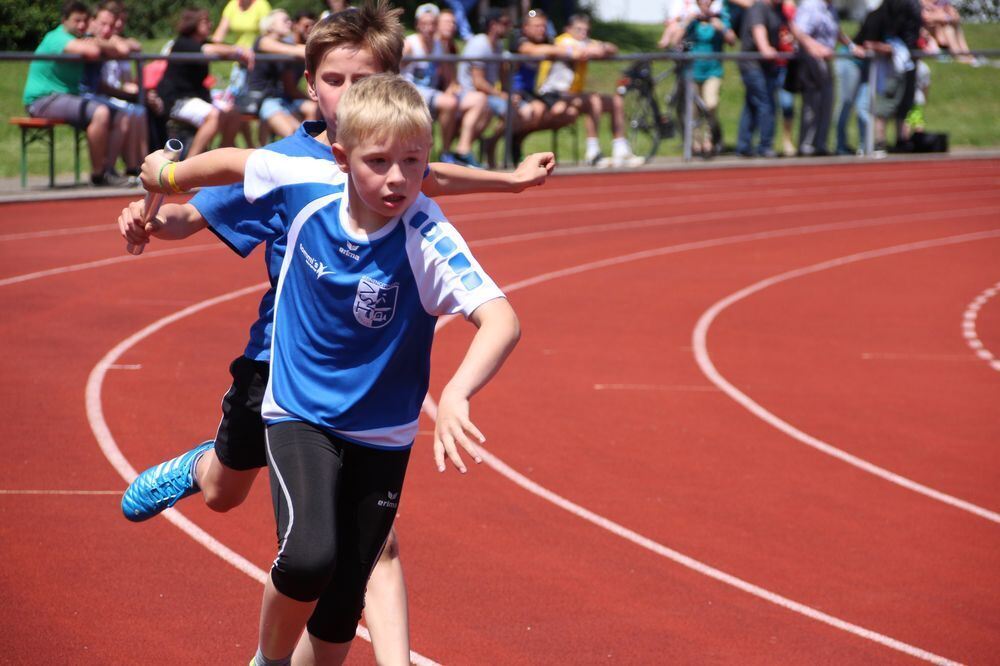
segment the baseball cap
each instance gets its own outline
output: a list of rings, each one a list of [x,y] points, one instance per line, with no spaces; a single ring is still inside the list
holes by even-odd
[[[429,14],[435,17],[439,16],[440,12],[440,8],[436,5],[432,3],[425,3],[418,6],[415,11],[415,18],[418,19],[425,15]]]

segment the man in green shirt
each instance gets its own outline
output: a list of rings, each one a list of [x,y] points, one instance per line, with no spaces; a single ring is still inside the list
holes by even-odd
[[[107,150],[113,132],[123,132],[125,117],[120,113],[118,118],[112,108],[100,102],[79,97],[79,89],[84,69],[83,61],[34,60],[30,65],[23,95],[23,101],[29,116],[62,120],[86,131],[92,168],[91,181],[94,185],[122,185],[127,181],[111,171],[117,158]],[[104,40],[91,37],[84,37],[90,14],[88,7],[77,0],[69,0],[63,7],[60,25],[45,35],[35,52],[40,55],[63,54],[77,54],[88,60],[96,60],[103,56],[122,57],[129,55],[129,45],[123,40]]]

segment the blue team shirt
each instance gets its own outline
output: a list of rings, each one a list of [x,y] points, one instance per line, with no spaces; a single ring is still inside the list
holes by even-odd
[[[285,230],[279,218],[281,211],[248,203],[244,194],[243,183],[228,186],[204,188],[189,201],[206,221],[210,229],[236,253],[245,258],[261,243],[265,244],[264,258],[271,286],[261,299],[258,312],[258,318],[251,327],[249,339],[243,355],[252,359],[267,362],[270,357],[271,334],[275,288],[286,245]],[[325,130],[325,123],[321,121],[304,122],[291,136],[266,146],[265,149],[279,154],[333,160],[331,149],[313,137]]]
[[[261,411],[266,423],[294,420],[309,422],[354,442],[378,448],[406,448],[413,443],[422,402],[428,388],[431,344],[438,315],[470,314],[483,303],[504,295],[476,261],[465,242],[433,201],[422,195],[404,213],[373,234],[362,238],[349,231],[346,177],[332,160],[288,156],[259,149],[247,160],[244,193],[247,201],[276,211],[287,242],[275,289],[270,378]]]

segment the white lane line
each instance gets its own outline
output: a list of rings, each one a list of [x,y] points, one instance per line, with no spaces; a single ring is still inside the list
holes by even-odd
[[[694,223],[716,220],[727,220],[738,214],[745,219],[757,215],[815,211],[815,204],[798,204],[781,206],[769,206],[670,216],[617,223],[596,224],[509,235],[469,242],[471,247],[481,247],[563,236],[579,235],[605,231],[613,231]],[[61,267],[0,279],[0,287],[68,273],[154,257],[222,249],[223,244],[203,244],[190,247],[147,252],[140,256],[122,255],[106,259]],[[843,208],[851,210],[868,201],[886,204],[898,201],[910,204],[923,202],[940,204],[950,200],[963,201],[968,196],[964,194],[937,194],[922,196],[879,197],[872,199],[853,198],[849,201],[827,203],[826,209]],[[510,209],[486,214],[455,215],[454,221],[468,222],[477,219],[493,219],[505,217],[523,217],[526,211],[522,209]],[[555,213],[580,212],[593,209],[590,204],[574,207],[555,207],[547,211]],[[532,214],[544,214],[544,209],[532,210]],[[917,218],[937,219],[923,215]],[[994,207],[974,210],[994,210]],[[667,203],[675,200],[663,200]],[[602,204],[602,209],[609,206]]]
[[[637,384],[617,383],[603,384],[599,383],[593,385],[593,389],[597,391],[615,390],[628,391],[668,391],[691,392],[716,392],[720,389],[714,386],[698,385],[670,385],[648,384]]]
[[[525,490],[604,530],[696,572],[788,610],[854,635],[931,663],[945,665],[957,665],[957,662],[858,625],[846,621],[758,586],[659,543],[589,510],[549,490],[513,469],[485,448],[480,445],[483,460],[490,468]],[[437,409],[432,398],[425,398],[424,410],[432,420],[436,420]]]
[[[858,210],[859,204],[870,201],[879,204],[915,201],[938,203],[945,197],[962,202],[967,201],[970,192],[952,193],[948,190],[921,195],[910,192],[891,197],[885,196],[884,188],[876,186],[858,186],[860,187],[816,188],[801,187],[793,190],[780,191],[796,198],[809,195],[818,196],[831,193],[831,188],[839,195],[851,192],[856,196],[823,203],[824,210],[841,209],[852,211]],[[527,214],[538,219],[547,216],[565,216],[570,213],[602,211],[620,211],[624,206],[619,198],[613,197],[596,203],[562,204],[547,206],[537,205],[525,208],[509,208],[480,213],[455,214],[449,218],[454,222],[463,223],[478,220],[493,220],[505,218],[524,218]],[[741,216],[745,211],[760,210],[782,210],[786,209],[816,211],[816,203],[779,206],[771,204],[762,208],[745,208],[747,203],[755,203],[746,192],[712,193],[711,202],[734,201],[738,207],[730,210],[712,211],[710,218]],[[658,206],[668,210],[672,206],[682,203],[707,201],[704,192],[684,197],[673,195],[658,197],[643,197],[624,207],[629,208]],[[982,195],[995,195],[999,192],[995,187],[982,191]],[[862,198],[855,195],[869,191],[875,196]],[[696,213],[706,217],[707,212]],[[927,192],[926,188],[915,191]]]
[[[213,243],[144,253],[140,256],[126,255],[39,271],[0,279],[0,287],[25,282],[36,279],[107,266],[132,261],[141,261],[147,259],[209,251],[226,247],[220,243]]]
[[[792,611],[860,637],[935,664],[958,664],[949,659],[827,614],[772,592],[708,565],[656,542],[576,504],[539,485],[513,469],[484,448],[480,447],[485,462],[494,470],[526,490],[593,524],[690,569]],[[818,225],[735,236],[664,247],[584,264],[548,273],[503,286],[503,291],[508,294],[522,288],[597,269],[688,250],[785,236],[810,234],[823,231],[872,226],[923,217],[941,217],[939,212],[929,212],[915,216],[893,216],[842,223]],[[429,394],[424,399],[422,409],[432,420],[437,421],[437,404]],[[436,330],[440,330],[457,317],[444,317],[439,320]],[[993,208],[968,210],[978,212],[992,212]],[[964,211],[952,211],[956,215],[971,214]],[[1000,232],[987,232],[995,236]]]
[[[915,361],[966,362],[973,361],[967,355],[947,354],[894,353],[889,352],[862,352],[861,358],[865,360],[894,360]]]
[[[915,251],[1000,237],[1000,229],[903,244],[857,253],[786,272],[757,282],[716,302],[699,318],[692,335],[695,359],[702,371],[711,382],[755,416],[798,441],[857,468],[912,491],[999,524],[1000,514],[921,484],[860,458],[800,430],[763,407],[724,378],[711,361],[707,345],[707,334],[715,318],[728,307],[771,286],[806,275],[862,261]]]
[[[14,233],[0,235],[0,242],[35,239],[79,234],[94,233],[104,231],[106,232],[115,230],[112,224],[103,224],[90,226],[71,228],[64,228],[41,231]]]
[[[130,482],[137,474],[119,449],[104,418],[101,400],[101,389],[106,372],[122,354],[148,336],[176,321],[219,303],[234,299],[267,287],[267,282],[201,302],[155,322],[118,344],[93,368],[88,379],[86,390],[86,406],[89,423],[102,452],[123,479]],[[887,216],[882,218],[862,218],[846,222],[816,225],[712,239],[626,255],[615,262],[604,260],[541,275],[514,283],[505,287],[507,293],[553,279],[630,261],[684,251],[763,239],[916,221],[924,218],[936,219],[941,216],[933,211],[924,214]],[[260,583],[266,579],[266,574],[258,567],[227,547],[188,519],[176,509],[169,509],[162,514],[176,526],[211,552]],[[951,210],[954,215],[966,215],[993,211],[992,207]],[[432,666],[435,662],[411,651],[411,660],[413,664]],[[436,406],[429,394],[424,401],[424,408],[432,418],[436,418]],[[439,329],[455,317],[443,317],[438,322]],[[359,626],[357,634],[370,641],[366,630]],[[938,663],[952,663],[945,660]]]
[[[92,430],[102,452],[122,478],[129,484],[138,474],[121,452],[104,417],[101,396],[103,382],[107,372],[124,353],[149,336],[177,321],[219,304],[253,294],[258,294],[269,286],[269,282],[264,282],[203,301],[178,311],[151,324],[121,342],[108,352],[92,370],[88,378],[85,394],[87,416]],[[231,549],[190,520],[176,509],[167,509],[162,515],[192,539],[223,560],[259,583],[263,585],[268,577],[265,571]],[[411,651],[411,663],[421,666],[438,666],[437,662]],[[366,628],[359,626],[356,634],[370,643],[370,635]]]
[[[1000,281],[980,293],[968,306],[963,316],[963,336],[977,358],[986,361],[995,370],[1000,371],[1000,361],[994,353],[987,349],[979,337],[976,327],[976,323],[980,309],[1000,291]]]
[[[0,489],[0,495],[72,495],[76,496],[97,495],[121,495],[122,491],[116,490],[60,490],[26,489],[22,490]]]
[[[140,364],[115,364],[110,366],[109,365],[109,369],[120,370],[140,370],[143,366]]]

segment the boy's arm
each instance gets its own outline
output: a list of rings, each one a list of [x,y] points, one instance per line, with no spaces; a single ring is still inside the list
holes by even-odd
[[[148,155],[143,163],[140,178],[144,187],[148,192],[161,193],[181,193],[195,188],[236,183],[243,181],[247,159],[254,151],[250,149],[220,148],[188,158],[180,162],[172,163],[164,157],[162,149]]]
[[[520,338],[520,326],[516,315],[506,298],[495,298],[480,305],[468,318],[479,328],[463,360],[455,374],[443,390],[438,407],[434,441],[434,457],[439,472],[445,471],[445,453],[460,472],[465,473],[467,469],[458,451],[457,445],[465,449],[478,464],[482,459],[477,445],[485,442],[485,438],[469,418],[469,399],[483,387],[497,372]]]
[[[145,213],[145,200],[139,200],[131,203],[123,210],[118,219],[118,223],[121,235],[131,245],[144,245],[153,237],[162,240],[182,240],[207,227],[207,222],[192,204],[166,204],[161,207],[155,218],[143,226],[142,219]]]
[[[555,167],[555,156],[550,152],[530,154],[513,172],[507,173],[484,170],[437,162],[429,164],[430,175],[424,180],[421,190],[428,197],[474,193],[503,192],[517,193],[527,188],[543,184]]]

